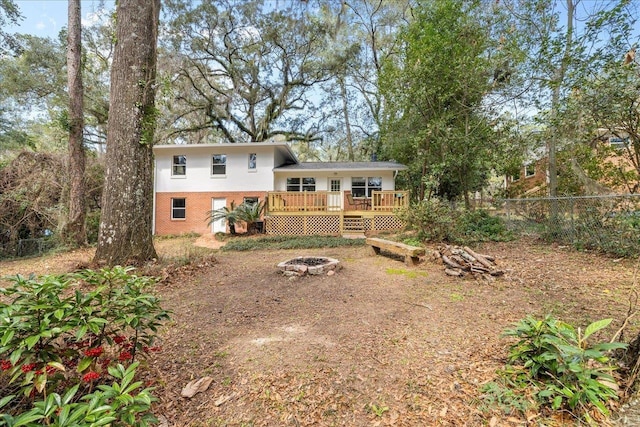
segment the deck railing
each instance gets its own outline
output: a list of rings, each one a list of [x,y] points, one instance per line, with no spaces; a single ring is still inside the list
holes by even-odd
[[[343,192],[317,191],[313,192],[268,192],[268,213],[304,212],[336,212],[354,210],[360,210],[382,212],[392,212],[397,209],[408,206],[408,193],[405,191],[373,191],[371,197],[367,199],[355,199],[358,201],[357,205],[350,205],[348,199]],[[365,201],[367,203],[359,203]]]
[[[408,192],[404,191],[372,191],[372,205],[371,207],[373,211],[393,211],[397,209],[407,207],[409,203]]]

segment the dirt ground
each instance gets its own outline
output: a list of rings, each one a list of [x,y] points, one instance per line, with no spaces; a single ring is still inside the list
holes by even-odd
[[[157,287],[166,308],[173,310],[172,319],[161,332],[162,351],[148,361],[148,381],[157,387],[155,411],[171,426],[447,426],[525,425],[525,420],[482,412],[479,387],[492,379],[496,369],[504,365],[508,342],[499,336],[504,329],[528,314],[542,316],[549,313],[579,325],[610,316],[616,320],[605,333],[612,336],[627,312],[629,295],[634,287],[637,263],[528,241],[480,245],[477,250],[495,256],[500,267],[508,272],[494,282],[446,277],[442,267],[428,258],[415,268],[386,256],[370,256],[366,247],[292,251],[223,252],[198,248],[213,253],[216,261],[181,270]],[[89,258],[92,251],[87,250],[23,261],[0,262],[0,275],[68,271]],[[285,277],[275,267],[277,263],[302,254],[339,258],[343,268],[333,276]],[[156,246],[161,256],[186,257],[194,240],[160,240]],[[210,375],[214,380],[209,389],[189,399],[180,397],[181,388],[189,381]],[[631,333],[639,329],[633,323]]]

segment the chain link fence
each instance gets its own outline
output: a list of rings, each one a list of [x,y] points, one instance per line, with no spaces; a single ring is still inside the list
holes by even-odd
[[[31,239],[21,239],[14,243],[0,243],[0,259],[5,258],[21,257],[39,255],[52,249],[56,246],[56,241],[51,238],[35,238]]]
[[[503,217],[509,230],[522,235],[531,235],[551,241],[571,245],[579,249],[594,249],[620,256],[633,256],[640,255],[640,194],[626,195],[541,198],[505,199],[498,202],[497,214]]]

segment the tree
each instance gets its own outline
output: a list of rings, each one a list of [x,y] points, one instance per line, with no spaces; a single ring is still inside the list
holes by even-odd
[[[611,63],[605,68],[600,76],[583,86],[577,106],[583,112],[586,123],[593,136],[590,148],[602,151],[604,147],[599,147],[594,144],[605,138],[612,137],[620,141],[619,148],[611,148],[605,152],[609,159],[618,157],[625,160],[617,164],[613,164],[611,160],[605,161],[614,168],[610,176],[613,185],[621,186],[631,193],[636,193],[640,191],[640,94],[637,90],[640,86],[640,66],[634,61],[624,66],[621,65],[621,54],[617,61]]]
[[[156,118],[155,97],[157,44],[160,0],[120,0],[117,5],[116,16],[116,41],[111,72],[110,106],[107,137],[106,170],[98,244],[94,262],[105,262],[110,265],[147,261],[157,256],[153,245],[152,228],[153,186],[152,180],[153,158],[152,149]]]
[[[284,2],[275,6],[260,0],[244,1],[220,1],[206,0],[196,3],[173,0],[166,3],[171,19],[170,26],[171,54],[183,60],[173,84],[179,85],[171,104],[176,135],[195,134],[206,128],[209,140],[254,142],[264,141],[279,135],[291,140],[311,141],[316,137],[314,127],[307,127],[307,116],[315,111],[310,89],[330,77],[330,71],[337,65],[329,61],[318,61],[324,45],[325,27],[306,14],[303,6],[293,2]]]
[[[14,36],[1,29],[6,27],[8,24],[17,24],[20,19],[22,19],[19,9],[13,0],[0,0],[0,56],[7,54],[11,51],[19,51],[19,44]]]
[[[351,0],[337,3],[322,2],[315,19],[319,19],[328,29],[322,59],[340,64],[333,71],[331,79],[321,84],[322,107],[323,115],[319,121],[323,139],[319,147],[325,151],[317,157],[334,159],[361,160],[367,159],[374,154],[379,154],[379,134],[382,106],[382,97],[378,89],[378,83],[383,63],[399,53],[399,31],[408,20],[411,3],[407,0],[397,1],[375,0]]]
[[[513,51],[520,60],[510,65],[510,73],[519,93],[513,96],[519,108],[530,114],[534,112],[545,140],[548,163],[549,196],[558,196],[558,184],[557,171],[559,167],[556,157],[557,152],[573,150],[572,146],[578,143],[591,144],[596,132],[585,120],[586,105],[582,104],[580,108],[572,108],[579,99],[587,99],[581,93],[590,83],[602,77],[602,71],[605,64],[615,62],[621,64],[625,53],[632,47],[633,30],[638,15],[632,2],[627,0],[608,2],[582,2],[578,0],[524,2],[516,0],[503,0],[499,7],[510,14],[510,19],[501,36],[518,45]],[[575,157],[571,159],[574,169],[579,166]],[[577,153],[583,152],[579,147]]]
[[[83,91],[81,49],[81,7],[80,0],[68,0],[67,62],[68,89],[69,97],[69,128],[68,161],[69,178],[70,184],[68,217],[64,232],[64,240],[79,246],[85,245],[87,239],[85,225],[86,210],[84,173],[85,169],[85,156],[83,140],[84,117],[83,104]]]
[[[346,7],[349,38],[361,41],[362,45],[358,55],[348,63],[349,86],[357,95],[360,101],[354,110],[367,112],[366,117],[355,126],[363,133],[369,146],[364,149],[372,154],[378,154],[381,149],[380,144],[379,132],[382,126],[384,98],[379,90],[379,83],[382,72],[383,64],[394,60],[401,52],[401,40],[398,36],[403,25],[409,24],[411,11],[411,0],[388,1],[384,0],[353,0],[344,3]]]
[[[493,145],[498,139],[493,137],[493,129],[488,116],[483,109],[483,99],[492,86],[489,77],[492,64],[488,59],[488,33],[478,18],[481,14],[477,3],[451,0],[425,4],[413,11],[414,19],[401,34],[403,50],[398,60],[391,59],[384,62],[380,79],[380,89],[384,99],[384,116],[381,138],[386,156],[408,165],[407,182],[416,198],[420,200],[436,195],[452,200],[463,195],[469,207],[468,193],[481,188],[488,178],[492,165],[492,155],[497,151]]]
[[[0,56],[0,130],[0,151],[13,151],[18,152],[26,148],[36,149],[61,150],[65,145],[62,139],[66,137],[66,114],[62,113],[67,100],[65,89],[66,79],[64,73],[64,49],[58,40],[27,35],[16,35],[15,40],[19,47],[16,55]]]

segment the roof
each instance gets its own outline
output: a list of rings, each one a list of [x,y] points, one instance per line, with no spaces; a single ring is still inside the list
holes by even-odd
[[[282,166],[274,168],[274,171],[316,171],[339,170],[359,171],[382,170],[404,170],[408,168],[406,166],[396,162],[374,161],[376,162],[305,162]]]

